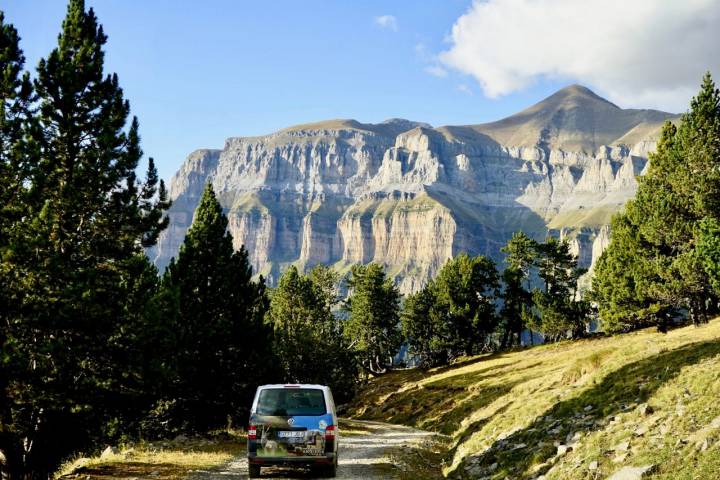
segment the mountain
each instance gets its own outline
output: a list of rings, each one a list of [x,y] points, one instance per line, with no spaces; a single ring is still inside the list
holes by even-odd
[[[378,262],[384,264],[404,292],[417,291],[450,257],[461,251],[501,258],[500,249],[515,230],[522,230],[540,240],[549,233],[569,238],[582,266],[590,267],[608,241],[609,218],[636,192],[636,178],[644,169],[664,121],[677,118],[671,114],[653,110],[622,109],[584,87],[573,85],[514,115],[492,123],[434,128],[428,124],[395,118],[375,125],[340,119],[295,126],[265,136],[228,138],[222,150],[198,150],[190,154],[171,181],[170,226],[162,235],[157,246],[147,252],[161,270],[178,251],[205,183],[211,181],[229,218],[229,227],[237,248],[245,244],[254,269],[274,283],[284,268],[293,263],[304,269],[318,263],[332,264],[342,272],[354,263]]]

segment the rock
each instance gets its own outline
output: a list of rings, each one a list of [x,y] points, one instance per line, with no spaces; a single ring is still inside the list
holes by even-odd
[[[634,435],[637,436],[644,436],[648,431],[648,427],[643,425],[639,425],[634,431]]]
[[[647,466],[635,467],[625,467],[611,475],[607,480],[638,480],[642,479],[645,475],[649,475],[657,468],[653,465],[645,465]]]
[[[710,426],[712,428],[720,428],[720,416],[718,416],[711,421]]]
[[[498,435],[497,439],[498,441],[507,439],[509,437],[521,430],[519,426],[508,431],[506,431]]]
[[[588,405],[584,407],[584,411],[587,412],[591,411],[592,409],[593,411],[593,407],[592,405]]]
[[[624,452],[628,451],[630,447],[630,443],[627,441],[617,444],[613,449],[614,451],[619,452]]]
[[[78,459],[74,462],[73,467],[70,474],[77,474],[84,473],[88,468],[87,466],[91,458],[83,457]]]
[[[520,444],[516,444],[513,449],[516,450],[525,448],[528,446],[524,443],[518,443]]]
[[[598,462],[599,461],[592,461],[588,466],[588,470],[593,471],[599,470],[598,469],[599,465]]]
[[[107,446],[103,451],[100,456],[101,459],[106,459],[111,458],[116,455],[119,454],[119,450],[115,447],[111,446]]]
[[[571,446],[560,444],[557,448],[556,456],[561,456],[565,455],[568,451],[572,450]]]
[[[176,436],[173,441],[177,443],[183,443],[188,441],[188,437],[182,434],[180,434]]]
[[[638,408],[640,415],[645,416],[649,415],[653,413],[654,413],[654,409],[647,403],[642,403]]]
[[[627,456],[627,454],[623,453],[615,456],[612,460],[613,463],[622,463],[626,460]]]
[[[620,208],[637,190],[636,178],[646,165],[648,152],[655,148],[661,121],[672,116],[658,111],[618,109],[589,92],[564,90],[533,107],[532,111],[497,122],[469,127],[435,127],[401,119],[375,124],[363,124],[353,120],[335,120],[293,127],[264,136],[227,138],[222,149],[196,151],[190,154],[170,182],[170,224],[147,254],[161,271],[176,254],[190,225],[204,185],[211,182],[228,217],[228,230],[233,236],[235,248],[245,245],[253,271],[267,273],[268,285],[275,286],[282,265],[295,262],[310,266],[318,263],[346,265],[374,261],[397,273],[398,286],[403,293],[417,291],[458,249],[485,253],[497,260],[503,258],[499,250],[516,230],[524,230],[532,237],[544,237],[553,219],[592,216],[601,206],[603,215]],[[592,266],[609,242],[609,225],[586,226],[562,227],[554,233],[568,242],[582,269]]]
[[[566,437],[566,443],[570,445],[573,445],[579,442],[579,441],[582,437],[582,432],[576,432],[572,433],[569,433]]]

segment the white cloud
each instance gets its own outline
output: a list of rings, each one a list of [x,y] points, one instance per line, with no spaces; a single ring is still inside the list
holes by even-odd
[[[447,77],[448,73],[447,70],[442,67],[438,65],[431,65],[424,68],[425,72],[433,76],[441,78]]]
[[[382,28],[388,29],[394,31],[398,31],[398,23],[396,17],[392,15],[384,15],[375,17],[374,22]]]
[[[698,90],[703,73],[709,69],[720,82],[720,55],[716,52],[720,41],[720,0],[475,0],[470,9],[455,22],[450,37],[451,48],[438,55],[443,64],[474,76],[488,97],[498,97],[524,88],[543,76],[587,84],[622,106],[640,106],[662,108],[673,111],[686,111],[689,98]]]

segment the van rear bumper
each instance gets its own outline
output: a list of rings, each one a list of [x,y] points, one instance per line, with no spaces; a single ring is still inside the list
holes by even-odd
[[[325,465],[334,464],[336,457],[336,453],[327,453],[323,456],[303,456],[281,457],[259,457],[253,453],[248,453],[248,463],[254,465],[267,466],[290,465]]]

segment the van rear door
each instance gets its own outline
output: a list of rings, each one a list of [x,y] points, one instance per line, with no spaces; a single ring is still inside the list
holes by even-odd
[[[263,388],[259,393],[255,410],[250,420],[256,429],[257,447],[256,453],[258,457],[304,457],[323,456],[325,452],[325,429],[333,423],[332,415],[328,412],[323,390],[296,386],[286,386],[277,388]]]

